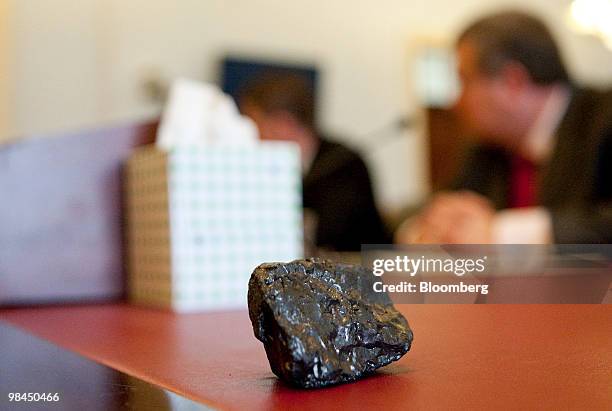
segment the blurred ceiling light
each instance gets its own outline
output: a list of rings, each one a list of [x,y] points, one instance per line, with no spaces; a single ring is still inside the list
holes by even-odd
[[[570,6],[569,11],[570,25],[577,31],[581,33],[597,36],[612,50],[612,0],[573,0]]]

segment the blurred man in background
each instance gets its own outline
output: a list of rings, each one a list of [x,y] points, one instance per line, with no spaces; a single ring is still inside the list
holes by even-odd
[[[555,41],[544,24],[536,18],[519,12],[505,12],[483,18],[469,26],[459,37],[457,43],[458,69],[463,88],[456,107],[459,117],[478,139],[451,191],[437,195],[419,215],[404,223],[396,235],[399,242],[450,243],[607,243],[612,241],[612,93],[581,89],[572,84]]]
[[[241,111],[253,119],[263,140],[284,140],[296,142],[300,148],[303,168],[303,201],[308,225],[314,225],[314,242],[317,247],[335,251],[359,251],[362,244],[387,244],[390,239],[376,207],[370,178],[365,163],[358,154],[336,142],[329,141],[317,132],[313,92],[306,80],[296,75],[269,72],[247,85],[241,94],[240,103]]]

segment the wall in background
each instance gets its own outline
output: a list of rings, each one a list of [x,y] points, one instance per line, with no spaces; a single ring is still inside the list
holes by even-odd
[[[10,12],[8,3],[4,1],[0,1],[0,49],[5,51],[0,53],[0,141],[2,141],[2,137],[7,136],[10,131],[8,122],[9,114],[9,103],[10,89],[11,85],[9,79],[9,60],[11,53],[9,49],[12,45],[10,37],[9,21]]]
[[[599,85],[611,82],[612,54],[595,39],[574,35],[563,25],[565,9],[570,0],[509,1],[491,0],[431,0],[425,3],[415,0],[381,0],[376,2],[347,0],[183,0],[169,1],[133,0],[9,0],[9,32],[4,38],[12,43],[4,51],[9,79],[0,100],[8,102],[7,123],[0,138],[46,133],[142,118],[158,113],[159,107],[145,98],[142,84],[148,79],[169,79],[176,76],[212,81],[218,79],[218,62],[223,55],[230,54],[318,64],[322,74],[321,118],[325,129],[359,149],[372,148],[373,132],[403,113],[419,110],[411,82],[411,51],[422,38],[449,40],[469,20],[487,11],[505,6],[522,7],[542,15],[553,27],[560,40],[571,69],[579,79]],[[387,210],[418,201],[428,193],[424,139],[421,131],[416,130],[369,151],[367,158],[374,175],[379,201]]]

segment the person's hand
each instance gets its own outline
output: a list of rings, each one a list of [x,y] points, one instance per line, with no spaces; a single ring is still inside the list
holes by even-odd
[[[487,199],[475,193],[468,191],[445,193],[438,194],[419,216],[413,221],[409,242],[418,243],[434,243],[441,244],[448,243],[481,244],[491,243],[492,237],[492,226],[495,210]]]

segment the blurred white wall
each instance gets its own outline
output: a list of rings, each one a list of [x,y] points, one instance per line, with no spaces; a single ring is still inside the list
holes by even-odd
[[[11,86],[11,79],[9,79],[9,59],[13,58],[10,48],[12,45],[11,34],[9,27],[9,10],[7,2],[0,0],[0,144],[6,135],[10,126],[8,122],[9,112],[9,101]]]
[[[612,83],[612,53],[595,39],[572,34],[563,22],[569,0],[524,0],[511,2],[498,0],[432,0],[425,2],[414,0],[283,0],[7,0],[4,20],[9,22],[3,42],[9,45],[4,49],[6,86],[1,92],[0,103],[6,102],[7,122],[1,130],[0,139],[67,130],[141,118],[156,114],[159,108],[144,98],[142,82],[151,77],[166,79],[179,76],[212,81],[218,80],[218,61],[227,54],[315,63],[322,71],[322,120],[324,129],[346,140],[356,148],[372,147],[362,137],[386,124],[400,114],[417,110],[411,79],[410,51],[421,38],[451,39],[460,28],[479,14],[505,6],[518,7],[533,11],[545,18],[557,34],[573,73],[581,80],[596,84]],[[390,210],[418,200],[428,193],[424,138],[419,130],[368,154],[367,159],[374,174],[380,205]]]

